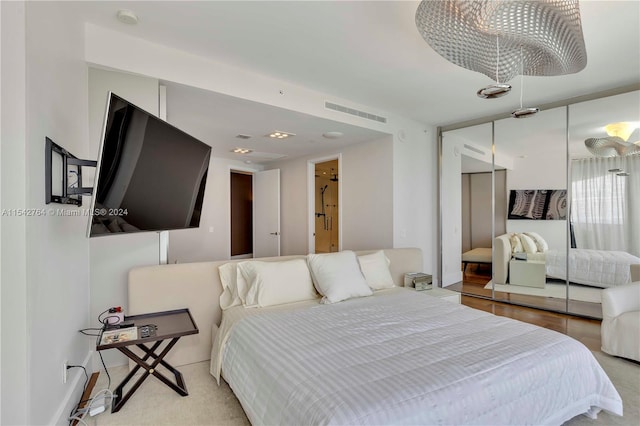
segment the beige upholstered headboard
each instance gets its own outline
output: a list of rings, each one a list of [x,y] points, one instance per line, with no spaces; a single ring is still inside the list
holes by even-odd
[[[247,260],[248,259],[161,265],[134,268],[129,272],[128,299],[129,315],[185,308],[189,309],[199,329],[199,334],[183,337],[167,357],[167,361],[175,366],[188,364],[209,359],[212,345],[212,331],[216,331],[221,319],[222,313],[219,303],[222,287],[217,268],[222,264]],[[384,249],[384,251],[390,262],[390,270],[396,285],[402,286],[405,272],[422,272],[422,251],[417,248]],[[302,255],[252,259],[264,261],[278,261],[306,257]],[[368,254],[376,250],[355,252],[359,254]]]

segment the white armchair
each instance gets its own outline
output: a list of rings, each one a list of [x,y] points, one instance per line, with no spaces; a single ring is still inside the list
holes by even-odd
[[[602,351],[612,355],[640,361],[640,265],[632,265],[632,283],[620,286],[608,288],[602,291],[602,304],[603,318],[601,326]]]

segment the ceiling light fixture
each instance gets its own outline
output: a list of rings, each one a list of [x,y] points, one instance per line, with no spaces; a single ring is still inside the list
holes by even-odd
[[[246,148],[240,148],[238,147],[231,150],[231,152],[239,154],[247,154],[253,152],[253,150]]]
[[[295,134],[287,132],[277,131],[275,131],[265,136],[277,139],[284,139],[295,136]]]
[[[525,118],[534,115],[539,112],[539,108],[535,107],[523,107],[523,102],[524,80],[524,71],[523,73],[524,65],[524,58],[522,52],[523,50],[521,45],[520,51],[521,53],[521,71],[520,76],[521,74],[520,97],[520,107],[512,112],[512,117],[517,118]]]
[[[617,122],[605,125],[604,129],[608,136],[604,137],[586,139],[584,143],[587,149],[593,154],[600,157],[611,157],[624,156],[636,154],[640,154],[640,141],[633,143],[627,141],[637,128],[636,123],[626,122]],[[614,169],[609,171],[619,171]]]
[[[329,139],[337,139],[343,136],[344,135],[342,132],[334,131],[330,131],[322,134],[323,137]]]
[[[501,97],[507,94],[511,91],[512,87],[511,85],[499,82],[499,37],[496,36],[496,70],[495,77],[496,83],[485,87],[477,91],[477,96],[484,99],[493,99]]]
[[[610,137],[596,138],[589,138],[584,141],[586,147],[593,155],[600,157],[621,157],[634,154],[640,154],[640,145],[635,144],[628,142],[617,136],[608,136]]]
[[[464,68],[481,73],[495,79],[496,83],[509,81],[519,73],[520,46],[523,50],[525,67],[523,73],[532,76],[554,76],[576,73],[585,68],[587,61],[586,51],[581,24],[578,0],[502,0],[446,0],[438,1],[422,0],[417,8],[415,22],[422,37],[436,52],[449,61]]]
[[[138,22],[138,18],[136,14],[132,11],[127,9],[121,9],[123,10],[118,10],[117,15],[117,19],[121,22],[130,25],[136,25]]]
[[[632,123],[628,122],[619,122],[607,124],[604,128],[606,132],[609,136],[615,136],[620,138],[625,141],[628,141],[632,133],[635,131],[636,127]]]

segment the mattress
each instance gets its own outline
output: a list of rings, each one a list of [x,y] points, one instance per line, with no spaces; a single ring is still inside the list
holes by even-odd
[[[275,309],[232,309],[225,311],[212,353],[212,375],[221,372],[238,398],[252,424],[504,424],[559,424],[581,413],[594,417],[602,409],[622,415],[622,401],[611,382],[588,349],[572,338],[550,330],[484,312],[403,288],[398,288],[331,305],[321,305],[316,301]]]
[[[621,251],[610,251],[587,249],[570,249],[569,258],[569,278],[570,282],[603,288],[611,287],[631,282],[630,265],[640,263],[640,258]],[[551,250],[544,253],[546,261],[546,273],[548,277],[557,279],[566,280],[566,259],[565,251]]]

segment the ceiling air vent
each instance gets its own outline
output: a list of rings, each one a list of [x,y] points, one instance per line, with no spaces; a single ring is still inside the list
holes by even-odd
[[[249,135],[243,134],[239,134],[235,136],[237,137],[235,138],[244,139],[248,139],[252,137]]]
[[[477,153],[483,155],[485,155],[485,152],[473,146],[466,144],[464,144],[464,147],[469,150]]]
[[[363,111],[358,110],[340,105],[325,101],[325,108],[345,113],[363,118],[382,123],[387,123],[387,118]]]

